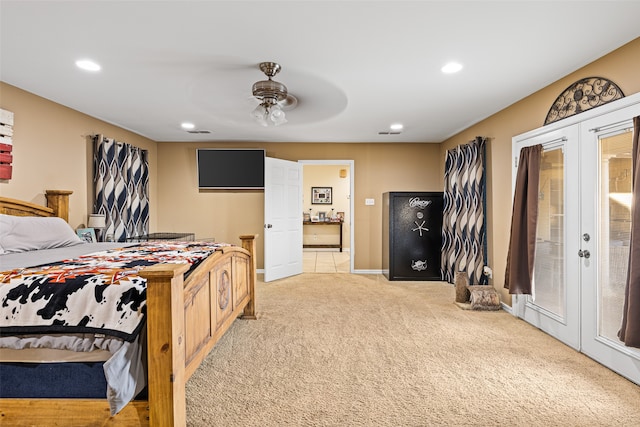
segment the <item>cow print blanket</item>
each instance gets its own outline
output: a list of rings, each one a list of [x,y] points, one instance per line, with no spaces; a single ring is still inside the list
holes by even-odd
[[[146,310],[146,280],[136,274],[143,268],[158,263],[189,263],[191,271],[213,252],[226,244],[195,242],[156,241],[143,243],[139,246],[103,251],[51,264],[0,272],[0,336],[22,334],[65,333],[97,333],[111,335],[130,341],[134,340],[144,323]]]

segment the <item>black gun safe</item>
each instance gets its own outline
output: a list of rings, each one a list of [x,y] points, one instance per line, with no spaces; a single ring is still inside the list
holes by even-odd
[[[390,280],[441,280],[441,256],[442,234],[443,192],[385,192],[383,196],[383,230],[382,247],[383,257],[382,264],[383,274]]]

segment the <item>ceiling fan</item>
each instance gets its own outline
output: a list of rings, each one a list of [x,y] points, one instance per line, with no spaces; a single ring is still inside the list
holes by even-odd
[[[285,112],[296,107],[297,103],[297,98],[288,92],[287,87],[283,84],[274,80],[273,77],[280,72],[281,67],[278,63],[272,62],[263,62],[259,64],[260,70],[267,76],[268,80],[262,80],[253,84],[252,89],[252,94],[261,103],[252,111],[251,115],[257,122],[263,126],[277,126],[287,122]]]

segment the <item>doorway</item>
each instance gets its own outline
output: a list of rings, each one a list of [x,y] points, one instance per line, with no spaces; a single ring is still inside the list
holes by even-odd
[[[302,194],[303,213],[308,220],[303,228],[303,273],[349,273],[353,271],[354,246],[353,237],[353,186],[354,160],[301,160],[303,177]]]
[[[621,323],[629,253],[631,190],[632,117],[640,115],[640,97],[626,100],[622,106],[599,107],[600,114],[586,115],[584,119],[531,132],[514,138],[514,155],[523,147],[538,144],[543,147],[538,198],[538,221],[532,295],[514,295],[514,313],[528,322],[634,382],[640,385],[640,349],[627,347],[616,336]]]

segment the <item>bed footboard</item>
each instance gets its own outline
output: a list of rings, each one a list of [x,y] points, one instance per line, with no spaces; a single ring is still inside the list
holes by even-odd
[[[147,281],[147,348],[148,370],[148,401],[133,401],[114,417],[110,417],[107,400],[80,399],[0,399],[0,423],[14,426],[57,425],[66,427],[96,425],[141,426],[186,426],[186,407],[185,388],[186,382],[236,318],[255,319],[255,284],[256,278],[255,235],[242,235],[242,247],[225,247],[209,257],[185,280],[184,275],[188,268],[185,264],[165,264],[149,267],[139,272]]]
[[[186,424],[185,383],[238,316],[255,319],[255,235],[242,235],[242,247],[225,247],[208,258],[183,282],[183,276],[187,266],[158,265],[144,270],[143,277],[147,278],[147,307],[148,359],[149,421],[151,426],[182,426]]]

